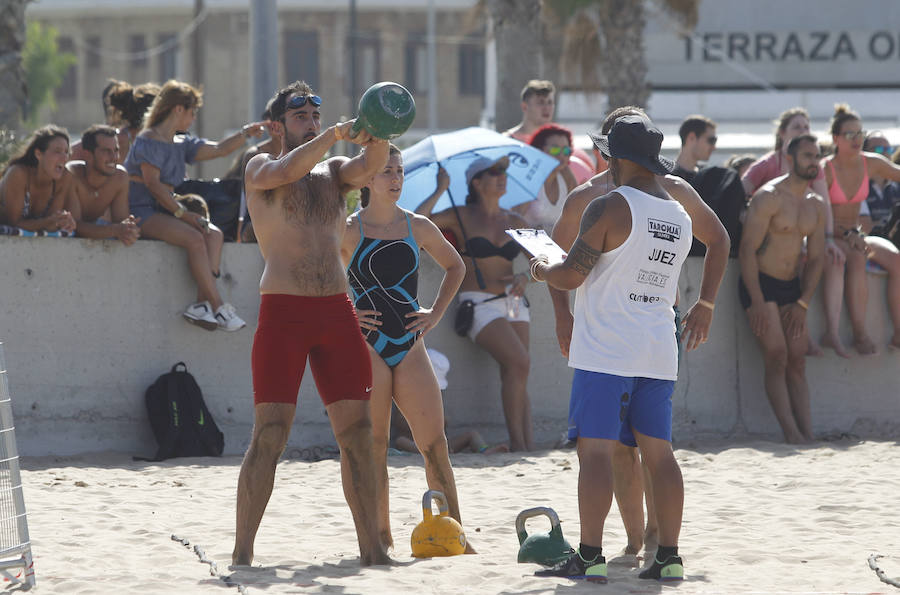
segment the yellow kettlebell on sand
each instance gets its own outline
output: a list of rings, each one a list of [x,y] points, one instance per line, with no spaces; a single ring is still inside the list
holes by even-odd
[[[464,553],[466,548],[466,536],[460,523],[448,515],[448,506],[446,498],[442,492],[435,490],[427,490],[423,497],[423,510],[424,520],[417,525],[411,536],[411,548],[413,556],[418,558],[459,555]],[[439,504],[439,516],[432,516],[432,500],[437,500]]]

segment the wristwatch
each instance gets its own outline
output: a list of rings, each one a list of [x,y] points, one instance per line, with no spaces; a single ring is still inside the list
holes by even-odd
[[[179,204],[178,208],[173,212],[173,216],[177,218],[182,218],[186,211],[186,208],[181,204]]]

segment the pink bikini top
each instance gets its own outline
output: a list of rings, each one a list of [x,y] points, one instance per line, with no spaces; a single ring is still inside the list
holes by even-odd
[[[826,162],[831,172],[832,178],[832,182],[829,189],[830,200],[831,204],[847,204],[860,203],[867,198],[869,191],[869,179],[867,169],[867,164],[865,156],[862,156],[864,175],[860,187],[850,200],[846,196],[839,183],[831,159],[827,160]]]

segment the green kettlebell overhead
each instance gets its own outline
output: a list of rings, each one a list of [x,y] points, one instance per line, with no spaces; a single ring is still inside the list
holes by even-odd
[[[533,562],[546,566],[552,566],[567,558],[572,550],[571,546],[563,537],[558,516],[554,510],[548,507],[537,507],[521,511],[516,519],[516,530],[520,546],[517,559],[519,563]],[[542,515],[547,516],[551,523],[551,531],[547,533],[538,533],[529,535],[525,529],[525,521],[529,518]]]
[[[359,103],[357,120],[351,130],[354,136],[364,128],[374,137],[389,140],[402,135],[411,125],[415,118],[416,112],[415,103],[412,95],[407,89],[397,83],[384,81],[371,86],[362,96]]]

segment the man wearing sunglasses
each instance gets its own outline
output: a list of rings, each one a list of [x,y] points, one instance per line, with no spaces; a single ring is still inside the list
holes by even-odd
[[[324,102],[306,83],[298,81],[280,90],[271,103],[271,135],[280,141],[280,154],[261,153],[250,160],[245,171],[246,198],[265,266],[260,285],[261,305],[251,358],[255,421],[251,441],[239,475],[234,565],[248,565],[252,562],[254,539],[272,489],[276,464],[287,442],[296,409],[297,395],[308,358],[341,454],[341,475],[358,536],[361,566],[391,563],[376,531],[377,508],[369,402],[372,380],[369,356],[353,306],[347,295],[347,279],[339,253],[346,215],[345,192],[361,187],[387,164],[388,142],[371,137],[364,129],[354,136],[352,120],[321,130],[320,109]],[[339,139],[363,146],[364,150],[352,159],[340,156],[322,159]]]
[[[694,175],[699,169],[698,162],[707,162],[715,149],[717,140],[716,131],[716,122],[702,115],[690,115],[680,124],[679,133],[681,144],[681,149],[676,159],[676,167],[673,174],[691,182]]]

